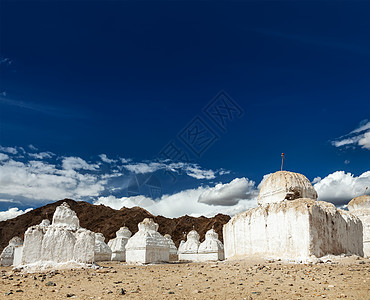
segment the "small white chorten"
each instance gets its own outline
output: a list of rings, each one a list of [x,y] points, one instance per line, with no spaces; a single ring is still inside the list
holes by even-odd
[[[213,261],[224,260],[224,247],[220,240],[218,239],[218,235],[213,228],[206,232],[205,239],[199,246],[198,251],[198,261]]]
[[[178,251],[178,257],[180,261],[196,261],[198,260],[197,253],[198,255],[198,250],[200,243],[199,241],[200,237],[198,233],[193,229],[188,233],[186,242],[182,244]]]
[[[108,246],[111,248],[112,252],[111,260],[114,261],[126,261],[126,251],[125,247],[128,241],[132,234],[130,230],[126,227],[121,227],[116,233],[116,238],[112,239],[108,242]]]
[[[16,236],[17,237],[13,237],[9,242],[8,246],[5,247],[2,252],[0,256],[0,266],[9,266],[14,265],[14,263],[15,251],[16,247],[21,247],[23,244],[23,240],[20,238]]]
[[[94,262],[94,244],[95,238],[94,233],[79,226],[79,220],[75,212],[71,210],[66,202],[57,207],[53,217],[53,221],[51,225],[44,219],[40,225],[31,226],[25,231],[24,244],[22,253],[21,264],[23,266],[30,264],[39,264],[40,266],[45,262],[51,264],[72,262],[83,263],[90,263]]]
[[[348,205],[348,209],[349,211],[360,219],[362,223],[363,229],[363,246],[364,256],[366,257],[370,257],[370,195],[362,195],[364,196],[357,197],[351,200]]]
[[[151,218],[145,218],[142,222],[138,224],[139,231],[129,239],[126,245],[126,263],[146,263],[169,262],[169,255],[170,247],[166,238],[161,235],[158,231],[158,225]]]
[[[178,259],[177,249],[174,242],[173,241],[170,234],[165,234],[164,236],[167,240],[169,244],[170,248],[170,253],[169,260],[172,261],[177,261]]]
[[[105,238],[103,234],[101,233],[95,233],[95,251],[94,258],[95,262],[102,261],[111,261],[112,251],[110,248],[105,242]]]

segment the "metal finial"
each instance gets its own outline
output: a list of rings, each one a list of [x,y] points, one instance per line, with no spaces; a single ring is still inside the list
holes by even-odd
[[[283,169],[284,155],[284,154],[283,152],[281,155],[282,159],[281,166],[281,172]]]

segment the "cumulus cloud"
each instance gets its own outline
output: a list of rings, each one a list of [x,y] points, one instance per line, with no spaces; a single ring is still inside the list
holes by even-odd
[[[213,179],[226,170],[216,171],[204,169],[197,165],[179,162],[174,163],[169,161],[138,163],[134,163],[130,160],[120,159],[122,164],[117,164],[119,160],[112,160],[102,153],[95,161],[87,161],[79,157],[59,157],[51,152],[26,152],[22,147],[2,147],[1,150],[8,153],[0,153],[0,199],[13,199],[19,203],[44,203],[65,198],[89,201],[112,194],[116,196],[121,196],[124,189],[129,187],[131,177],[141,175],[150,176],[158,170],[164,170],[180,174],[184,174],[197,179]],[[133,198],[129,204],[137,203],[137,199]],[[141,192],[139,188],[135,193],[128,194],[135,194]],[[101,168],[104,161],[108,164]],[[197,201],[199,194],[197,194],[194,201]],[[19,153],[25,154],[22,158]]]
[[[28,155],[33,158],[38,159],[48,159],[52,158],[55,154],[51,152],[41,152],[39,153],[29,153]]]
[[[31,144],[27,146],[30,148],[28,149],[31,149],[33,151],[37,151],[38,149],[38,148]]]
[[[342,171],[336,171],[322,179],[319,177],[315,178],[313,182],[315,188],[318,193],[318,200],[331,202],[337,205],[342,205],[347,203],[353,198],[364,194],[366,187],[370,187],[370,171],[365,172],[359,176],[354,176],[353,174]]]
[[[28,212],[32,210],[32,208],[29,208],[23,211],[18,209],[19,208],[11,208],[6,211],[0,211],[0,221],[5,221],[9,219],[11,219]]]
[[[359,127],[353,130],[349,133],[343,136],[342,136],[331,142],[333,146],[338,147],[354,147],[359,146],[362,148],[370,150],[370,121],[366,120],[365,120],[360,123]]]
[[[0,161],[9,159],[9,156],[7,154],[1,153],[0,154]]]
[[[204,203],[210,205],[232,206],[237,204],[240,200],[251,199],[257,196],[257,192],[255,186],[255,182],[244,178],[237,178],[228,183],[224,184],[220,183],[214,187],[206,190],[199,196],[198,203]]]
[[[161,170],[169,171],[175,173],[184,173],[189,176],[196,179],[206,179],[208,180],[216,178],[217,175],[222,175],[229,174],[229,171],[221,169],[221,170],[202,169],[198,164],[192,163],[175,162],[163,161],[158,162],[148,162],[132,163],[124,165],[122,167],[133,173],[138,174],[154,173],[155,172]]]
[[[109,159],[106,154],[100,154],[99,156],[102,161],[109,164],[114,163],[117,161],[113,159]]]
[[[257,206],[256,195],[256,189],[253,182],[243,178],[238,178],[227,184],[218,184],[214,187],[199,187],[195,189],[189,189],[170,195],[164,195],[157,199],[153,199],[144,196],[124,197],[119,198],[112,196],[104,197],[100,197],[93,204],[103,204],[111,207],[115,209],[119,209],[123,207],[130,207],[139,206],[147,210],[154,215],[162,215],[168,217],[179,217],[184,215],[199,216],[213,216],[219,213],[233,215],[253,207]],[[202,195],[205,202],[198,201]]]
[[[17,154],[18,152],[18,150],[14,147],[4,147],[0,145],[0,151],[11,154]]]
[[[79,157],[65,157],[62,162],[62,165],[65,170],[80,170],[78,169],[87,170],[95,170],[99,168],[99,165],[97,164],[90,164],[86,162],[86,161]]]
[[[358,142],[358,145],[363,146],[361,147],[369,150],[370,150],[370,131],[368,132],[366,132],[361,138]],[[369,123],[370,125],[370,122]]]
[[[67,166],[63,165],[63,169],[55,165],[40,161],[30,161],[25,163],[11,159],[0,164],[0,194],[10,197],[26,197],[29,201],[40,200],[46,201],[55,200],[59,200],[65,198],[73,198],[77,200],[89,196],[99,196],[104,189],[107,180],[102,179],[97,175],[88,173],[82,174],[73,169],[74,164]]]

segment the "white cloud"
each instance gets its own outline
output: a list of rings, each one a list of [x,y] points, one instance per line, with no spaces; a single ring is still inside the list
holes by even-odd
[[[0,145],[0,151],[12,154],[17,154],[18,152],[18,150],[14,147],[4,147]]]
[[[103,204],[111,207],[118,210],[124,206],[130,208],[136,206],[140,206],[155,215],[162,215],[168,217],[179,217],[185,215],[198,216],[202,215],[207,216],[213,216],[219,213],[233,215],[253,207],[257,205],[254,183],[244,178],[238,178],[227,184],[219,184],[214,187],[199,187],[196,189],[189,189],[170,195],[164,195],[159,199],[154,200],[148,197],[143,196],[125,197],[119,198],[112,196],[104,197],[100,197],[93,204]],[[203,199],[207,199],[207,202],[212,200],[212,205],[198,201],[201,195],[203,195]],[[239,201],[232,198],[236,197]],[[226,204],[229,200],[229,205]]]
[[[153,162],[149,162],[151,163],[134,163],[126,165],[123,166],[123,167],[131,172],[138,174],[152,173],[161,169],[165,169],[165,165],[161,163]]]
[[[146,162],[134,163],[123,165],[123,169],[124,168],[136,174],[140,174],[153,173],[159,170],[164,170],[176,173],[180,173],[183,172],[187,175],[196,179],[206,179],[208,180],[216,178],[216,175],[223,175],[228,174],[231,172],[223,169],[214,171],[210,169],[203,169],[198,165],[194,163],[172,162],[162,161],[160,162]]]
[[[12,198],[16,197],[25,198],[29,201],[42,201],[59,200],[65,198],[72,198],[77,200],[84,197],[99,196],[104,189],[106,184],[106,180],[102,179],[97,175],[91,174],[82,174],[70,168],[64,169],[60,168],[53,164],[49,164],[41,161],[30,161],[26,163],[16,161],[11,159],[0,164],[0,193]]]
[[[32,151],[36,151],[39,149],[34,146],[35,145],[30,144],[29,146],[28,144],[29,149],[34,150]]]
[[[198,202],[206,204],[211,205],[232,206],[237,204],[240,200],[251,199],[257,196],[257,191],[255,187],[255,182],[244,178],[236,178],[229,183],[224,184],[220,183],[215,186],[204,191],[199,197]]]
[[[109,159],[106,154],[100,154],[99,156],[102,161],[109,164],[114,163],[117,161],[113,159]]]
[[[128,158],[130,159],[122,158],[120,156],[119,160],[124,164],[128,163],[132,161],[132,159]]]
[[[99,168],[99,165],[97,164],[90,164],[86,162],[86,161],[79,157],[65,157],[62,162],[63,169],[68,170],[80,170],[78,169],[87,170],[95,170]]]
[[[202,170],[199,166],[195,165],[196,166],[187,166],[185,169],[186,174],[191,177],[198,179],[214,179],[215,177],[215,172],[212,170]]]
[[[358,142],[358,145],[363,146],[361,147],[369,150],[370,150],[370,131],[368,132],[366,132],[361,138]],[[370,122],[369,123],[370,125]]]
[[[0,154],[0,161],[9,159],[9,156],[7,154],[1,153]]]
[[[353,198],[364,194],[366,187],[370,187],[370,171],[365,172],[357,177],[350,173],[346,173],[343,171],[336,171],[322,179],[319,177],[315,178],[313,182],[315,188],[318,193],[318,200],[331,202],[335,204],[340,205],[345,204]]]
[[[19,208],[10,208],[9,210],[5,211],[0,211],[0,221],[5,221],[9,219],[11,219],[28,212],[32,210],[32,208],[29,208],[23,211],[18,209]]]
[[[55,154],[51,152],[41,152],[39,153],[29,153],[28,155],[33,158],[38,159],[47,159],[52,158],[53,154],[54,156]]]
[[[347,147],[351,146],[353,147],[357,146],[361,146],[362,148],[370,150],[370,122],[367,120],[365,120],[361,122],[359,127],[353,130],[349,133],[331,142],[335,147],[341,147],[345,146]]]

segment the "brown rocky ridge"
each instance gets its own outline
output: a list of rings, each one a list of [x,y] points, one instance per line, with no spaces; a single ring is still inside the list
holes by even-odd
[[[184,239],[184,235],[194,228],[200,234],[201,240],[204,240],[206,231],[212,228],[219,234],[219,239],[223,242],[222,230],[222,226],[230,220],[230,216],[221,214],[208,218],[203,216],[197,217],[192,217],[187,215],[177,218],[168,218],[161,216],[155,216],[144,209],[139,207],[128,208],[124,207],[118,210],[102,205],[95,205],[82,201],[76,201],[69,199],[64,199],[38,208],[12,219],[0,222],[0,253],[8,244],[9,240],[15,236],[20,236],[23,240],[24,234],[28,227],[39,224],[44,219],[48,219],[51,221],[56,208],[64,202],[68,203],[71,209],[75,211],[80,221],[80,226],[95,232],[102,232],[107,241],[115,237],[115,233],[123,226],[127,226],[134,235],[138,230],[138,224],[145,218],[153,218],[155,222],[159,224],[159,232],[162,234],[170,234],[177,247],[182,239]]]

